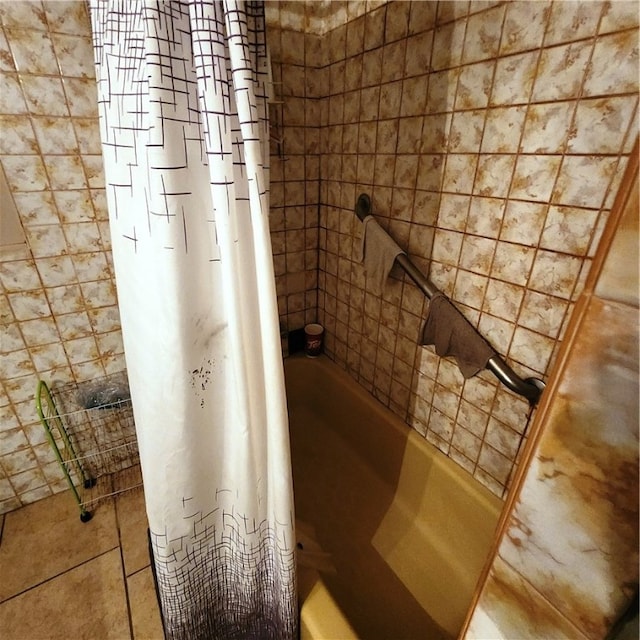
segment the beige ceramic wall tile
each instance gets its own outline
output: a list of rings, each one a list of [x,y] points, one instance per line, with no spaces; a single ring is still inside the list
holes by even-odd
[[[563,322],[568,308],[568,301],[536,292],[531,290],[526,292],[518,320],[520,324],[538,333],[554,338],[558,337]]]
[[[46,189],[49,185],[43,161],[39,156],[17,156],[3,156],[2,163],[10,189],[17,191],[40,191]]]
[[[528,111],[523,135],[520,148],[523,153],[538,154],[547,154],[562,153],[566,147],[574,115],[575,103],[571,102],[555,102],[550,104],[534,105],[530,106]]]
[[[510,193],[511,198],[544,202],[549,201],[555,180],[561,165],[561,159],[555,156],[533,155],[520,155],[517,161]]]
[[[601,13],[606,3],[597,1],[586,3],[573,0],[566,2],[554,2],[551,6],[551,16],[545,34],[545,44],[549,45],[572,41],[590,37],[596,34]]]
[[[542,102],[548,100],[560,100],[572,98],[576,98],[579,94],[593,48],[593,44],[587,41],[554,47],[542,50],[532,95],[532,99],[536,102]],[[554,8],[564,4],[574,4],[570,2],[565,3],[555,3]]]
[[[24,225],[35,224],[56,224],[60,222],[57,211],[55,206],[53,194],[49,191],[44,192],[22,193],[14,193],[14,200],[22,221]]]
[[[501,29],[505,8],[501,6],[471,16],[468,20],[464,43],[464,50],[462,60],[465,64],[495,57],[498,53],[500,45]]]
[[[83,33],[88,33],[89,26],[87,10],[86,6],[81,3],[70,1],[62,1],[53,3],[43,3],[46,19],[49,26],[52,31],[58,33],[65,33],[75,35]]]
[[[0,131],[2,131],[2,136],[0,136],[0,154],[7,155],[33,154],[37,152],[38,146],[31,122],[18,115],[2,115],[0,118]]]
[[[477,324],[479,330],[488,342],[497,350],[502,353],[506,352],[507,348],[511,341],[514,331],[514,323],[489,315],[491,314],[484,313],[480,316],[480,320]]]
[[[577,134],[570,139],[568,147],[569,152],[576,154],[586,153],[593,154],[615,154],[622,146],[636,107],[636,97],[631,96],[619,98],[609,98],[581,101],[577,107],[574,126]]]
[[[8,28],[5,32],[12,54],[16,70],[21,74],[26,73],[47,75],[59,73],[53,47],[49,34],[28,29]]]
[[[502,30],[500,45],[500,55],[507,55],[520,51],[536,49],[541,45],[550,11],[551,1],[545,1],[532,3],[528,2],[515,1],[508,5]]]
[[[632,29],[615,34],[603,36],[598,39],[594,48],[592,60],[587,73],[584,86],[585,96],[599,96],[637,91],[638,83],[637,73],[638,63],[637,53],[634,53],[634,47],[637,43],[637,31]]]

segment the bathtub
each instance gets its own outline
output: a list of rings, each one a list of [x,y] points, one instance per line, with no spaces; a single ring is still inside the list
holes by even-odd
[[[388,640],[455,638],[461,629],[494,535],[502,502],[387,409],[326,356],[313,359],[293,355],[284,361],[289,409],[298,548],[298,575],[301,609],[301,638],[329,640],[355,638]]]

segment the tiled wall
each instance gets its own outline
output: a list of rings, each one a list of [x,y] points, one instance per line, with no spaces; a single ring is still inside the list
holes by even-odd
[[[270,200],[270,223],[279,310],[281,325],[286,330],[299,329],[306,323],[315,321],[317,313],[318,225],[320,185],[320,103],[321,87],[315,83],[314,65],[306,67],[305,58],[310,61],[314,50],[319,50],[320,36],[269,28],[268,35],[274,80],[275,101],[270,108],[271,143]],[[278,3],[269,2],[269,17],[272,21],[274,10],[280,8]],[[305,6],[300,3],[293,3],[294,10]]]
[[[86,2],[0,2],[0,70],[0,157],[28,242],[28,247],[0,253],[1,312],[0,419],[0,513],[13,509],[66,488],[35,411],[34,394],[38,379],[83,381],[125,368],[111,258],[98,125],[92,49]]]
[[[311,200],[305,200],[310,226],[292,231],[279,246],[281,311],[291,329],[302,325],[300,290],[286,290],[289,279],[302,288],[302,273],[313,283],[313,261],[293,264],[305,233],[316,233],[313,204],[319,200],[318,319],[327,328],[326,351],[377,397],[499,496],[508,485],[528,426],[528,404],[505,389],[487,371],[465,382],[454,363],[416,345],[427,307],[422,295],[400,273],[390,280],[382,297],[369,293],[362,265],[356,260],[361,226],[352,212],[358,193],[369,192],[377,219],[420,266],[522,376],[547,376],[596,248],[637,131],[638,77],[638,14],[636,2],[471,2],[310,3],[270,3],[269,20],[274,65],[282,96],[278,126],[283,142],[275,163],[274,204],[284,224],[301,224],[301,197],[309,153],[312,159]],[[305,307],[305,320],[314,316],[310,301]]]
[[[453,2],[267,2],[278,104],[272,106],[272,231],[281,320],[291,330],[317,318],[327,326],[327,352],[386,404],[499,495],[509,480],[527,423],[528,407],[486,373],[465,383],[454,364],[415,344],[426,310],[424,299],[410,282],[392,278],[382,299],[367,292],[362,266],[354,260],[360,232],[352,210],[358,192],[370,192],[378,219],[419,264],[523,375],[546,374],[594,251],[637,126],[637,4],[633,2]],[[29,242],[29,249],[0,256],[2,340],[0,447],[0,510],[9,510],[64,487],[32,408],[37,377],[83,380],[124,368],[104,200],[90,38],[85,2],[0,2],[1,31],[0,154]]]

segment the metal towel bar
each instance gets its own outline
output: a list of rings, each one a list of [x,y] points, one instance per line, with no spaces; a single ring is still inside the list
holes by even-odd
[[[517,375],[509,365],[497,355],[490,357],[486,367],[507,387],[514,392],[527,398],[532,406],[536,404],[545,385],[544,381],[536,378],[523,379]],[[422,273],[404,253],[397,256],[396,261],[424,294],[430,299],[440,290],[427,278]],[[367,194],[361,194],[356,202],[355,213],[362,222],[371,213],[371,200]]]

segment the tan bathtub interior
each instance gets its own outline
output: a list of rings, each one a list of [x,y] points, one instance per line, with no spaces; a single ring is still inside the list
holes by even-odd
[[[286,365],[298,525],[301,616],[301,640],[326,640],[359,638],[393,638],[394,621],[402,620],[406,638],[454,639],[460,631],[478,579],[491,544],[502,505],[501,501],[392,414],[328,359],[289,358]],[[363,612],[363,602],[373,610]]]

